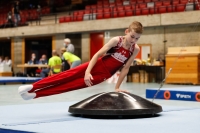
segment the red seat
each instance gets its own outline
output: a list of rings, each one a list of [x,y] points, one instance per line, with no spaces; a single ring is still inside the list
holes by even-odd
[[[104,7],[110,7],[110,5],[111,4],[107,3],[102,6]]]
[[[147,3],[153,1],[151,0],[145,0],[143,1]]]
[[[100,5],[98,6],[103,6],[103,3],[101,2],[98,3],[97,1],[97,6]]]
[[[72,19],[70,20],[74,21],[77,21],[77,15],[73,15]]]
[[[155,14],[156,12],[156,10],[155,12],[156,8],[149,8],[149,14]]]
[[[200,8],[198,4],[196,4],[195,8],[196,10],[200,10]],[[200,4],[200,3],[199,2],[199,4]]]
[[[147,6],[147,4],[145,3],[142,3],[138,4],[138,7],[141,8],[146,8]]]
[[[130,0],[130,5],[132,5],[136,4],[136,0]]]
[[[136,9],[135,12],[135,14],[136,16],[141,15],[141,10],[140,9]],[[142,10],[143,10],[143,9],[142,8]]]
[[[90,5],[86,5],[85,8],[86,9],[90,9],[91,8]]]
[[[138,7],[136,5],[132,5],[132,10],[134,10]]]
[[[76,21],[83,21],[83,15],[78,15],[76,19]]]
[[[162,1],[159,1],[155,2],[155,7],[163,6],[162,5]]]
[[[82,15],[83,17],[84,11],[85,10],[79,10],[78,13],[78,15]]]
[[[173,0],[172,5],[174,5],[174,6],[178,4],[179,4],[179,0]]]
[[[123,4],[123,2],[119,1],[120,2],[115,2],[115,5],[118,6],[122,6]]]
[[[175,10],[175,6],[170,5],[172,6],[167,6],[167,12],[174,12]]]
[[[121,11],[123,10],[119,11],[118,12],[118,17],[124,17],[125,15],[125,11]]]
[[[96,9],[92,9],[91,12],[92,13],[97,13],[97,10]]]
[[[41,12],[43,16],[44,14],[45,16],[45,11],[46,13],[45,8],[42,8]]]
[[[171,5],[171,1],[163,1],[163,6],[167,6]]]
[[[113,11],[112,13],[111,11],[111,16],[114,18],[118,17],[118,12],[117,11]]]
[[[103,9],[97,9],[97,13],[103,13]]]
[[[66,16],[65,18],[65,22],[69,22],[72,21],[72,17],[70,16]]]
[[[167,11],[167,10],[166,6],[160,6],[158,9],[158,13],[166,13]]]
[[[110,7],[104,7],[103,10],[105,12],[110,12]]]
[[[108,0],[104,0],[103,3],[103,5],[108,4],[109,4],[109,1]]]
[[[180,0],[180,4],[187,4],[189,1],[188,0]],[[190,0],[190,1],[192,1]]]
[[[132,6],[131,8],[131,5],[128,5],[124,6],[124,9],[127,10],[131,10]]]
[[[78,11],[74,11],[73,14],[74,16],[78,15]]]
[[[132,10],[126,10],[125,13],[126,16],[133,16],[134,15]]]
[[[37,13],[36,9],[32,9],[28,11],[32,14],[33,13]],[[47,8],[44,9],[47,10]]]
[[[59,19],[59,23],[64,23],[65,21],[65,17],[60,17]]]
[[[123,11],[124,10],[124,6],[117,6],[117,11]]]
[[[149,13],[149,9],[147,8],[143,8],[145,9],[141,9],[141,15],[148,15]]]
[[[91,9],[96,9],[97,7],[97,5],[91,5]]]
[[[97,4],[102,4],[102,1],[97,1]]]
[[[96,16],[97,19],[103,19],[103,13],[98,13]]]
[[[24,17],[21,18],[21,23],[22,25],[26,24],[26,18]]]
[[[113,7],[112,6],[111,11],[117,11],[117,7]]]
[[[144,0],[137,0],[137,3],[144,3]]]
[[[109,12],[104,12],[104,14],[103,18],[110,18],[111,17],[111,13]]]
[[[48,14],[50,13],[50,8],[49,7],[45,9],[47,15]]]
[[[39,15],[35,12],[31,14],[31,20],[37,20],[39,16],[37,16]]]
[[[27,12],[23,12],[25,13],[23,14],[26,19],[26,20],[30,20],[30,15],[28,11]]]
[[[103,5],[97,5],[97,8],[103,8]]]
[[[3,21],[1,19],[0,22],[0,26],[3,25]]]
[[[185,11],[185,9],[186,5],[184,4],[179,4],[177,5],[176,6],[176,10],[177,12],[181,12]]]
[[[85,9],[84,14],[90,14],[91,11],[90,10],[86,10]]]
[[[111,7],[115,7],[115,3],[109,3],[110,8]]]

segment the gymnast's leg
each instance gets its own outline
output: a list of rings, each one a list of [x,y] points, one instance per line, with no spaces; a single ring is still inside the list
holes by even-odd
[[[84,71],[80,71],[77,73],[69,74],[72,76],[67,78],[65,78],[61,83],[60,81],[56,83],[54,85],[50,85],[47,87],[45,87],[43,86],[44,80],[41,84],[40,81],[32,85],[35,87],[28,92],[21,94],[22,98],[26,100],[27,100],[40,97],[52,95],[70,91],[80,89],[87,87],[84,81],[85,71],[86,68],[82,70]],[[95,85],[102,82],[107,79],[111,77],[111,74],[107,71],[106,71],[104,66],[100,60],[94,67],[91,72],[91,73],[93,76],[94,80],[92,81],[93,83],[93,85]],[[73,69],[72,69],[67,72],[67,73],[72,72]],[[69,76],[66,74],[65,74],[65,76]],[[79,67],[74,68],[75,69]],[[41,88],[42,86],[44,87],[42,88]]]
[[[58,94],[66,92],[75,90],[85,88],[87,87],[84,81],[84,75],[81,77],[76,79],[71,81],[72,82],[67,82],[53,86],[47,88],[36,90],[32,93],[35,93],[36,94],[34,98],[37,98],[47,96]],[[110,74],[104,73],[106,72],[103,72],[99,73],[93,74],[93,78],[94,80],[92,81],[94,86],[95,85],[98,84],[102,82],[106,79],[110,77]]]
[[[74,76],[73,79],[67,80],[64,82],[60,83],[40,89],[32,89],[31,91],[22,94],[22,98],[26,100],[47,96],[58,94],[74,90],[85,88],[87,87],[84,81],[85,71],[82,74]],[[92,79],[93,85],[94,85],[98,84],[102,82],[111,77],[111,74],[107,71],[105,69],[102,65],[101,63],[97,63],[92,70],[91,73],[93,76],[93,81]]]
[[[53,75],[43,79],[33,84],[29,85],[24,85],[19,87],[18,91],[20,95],[27,92],[33,92],[38,89],[41,89],[46,88],[60,84],[62,84],[64,82],[69,82],[74,79],[80,77],[82,74],[83,76],[88,65],[88,63],[84,63],[86,64],[83,64],[73,69],[68,70],[60,73],[58,74]]]

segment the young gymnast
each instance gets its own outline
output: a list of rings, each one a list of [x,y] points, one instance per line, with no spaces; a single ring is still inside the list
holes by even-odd
[[[50,76],[32,84],[33,85],[24,85],[19,87],[18,91],[21,96],[24,100],[28,100],[41,97],[58,94],[66,92],[84,88],[92,86],[100,83],[111,77],[116,71],[122,68],[121,72],[115,87],[115,91],[120,92],[126,92],[126,90],[120,90],[120,86],[123,80],[127,74],[130,66],[139,51],[139,47],[136,43],[140,37],[143,31],[143,27],[140,22],[134,21],[129,26],[125,31],[125,36],[120,36],[114,37],[107,43],[92,57],[91,61],[78,66],[72,69]]]

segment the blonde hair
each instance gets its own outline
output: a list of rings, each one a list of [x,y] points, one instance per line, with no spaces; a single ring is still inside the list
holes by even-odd
[[[135,21],[131,23],[128,28],[129,31],[133,31],[133,29],[136,33],[141,34],[142,34],[143,30],[143,26],[140,22],[136,21]]]
[[[66,48],[62,47],[60,50],[62,51],[60,52],[64,52],[62,53],[66,52]]]
[[[65,41],[64,42],[72,43],[70,42],[72,41],[68,38],[67,38],[63,40]]]

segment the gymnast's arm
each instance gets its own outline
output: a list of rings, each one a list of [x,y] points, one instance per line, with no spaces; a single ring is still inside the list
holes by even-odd
[[[109,41],[108,43],[107,43],[94,55],[89,63],[89,64],[85,72],[85,75],[84,80],[87,86],[92,86],[91,78],[93,81],[93,78],[91,74],[90,73],[92,69],[96,63],[99,57],[100,57],[106,54],[107,51],[111,49],[111,48],[116,46],[119,40],[119,37],[114,37],[110,40]]]
[[[121,90],[120,87],[121,84],[126,75],[127,75],[132,62],[133,62],[135,58],[140,50],[139,46],[137,45],[135,45],[135,47],[134,51],[132,55],[128,60],[125,65],[122,69],[122,71],[121,71],[117,82],[115,87],[115,91],[120,92],[128,92],[125,90]]]

